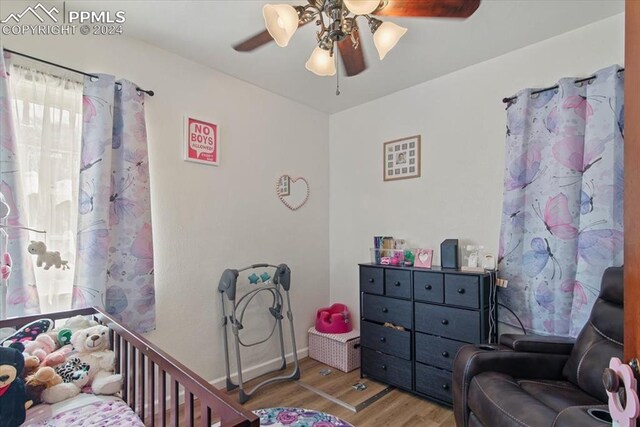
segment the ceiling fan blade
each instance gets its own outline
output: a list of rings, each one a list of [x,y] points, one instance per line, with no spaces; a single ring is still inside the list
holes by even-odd
[[[468,18],[476,11],[480,4],[480,0],[385,0],[386,5],[381,9],[374,12],[375,15],[405,17],[434,17],[457,18]]]
[[[240,52],[247,52],[251,51],[268,43],[273,41],[273,39],[266,29],[264,31],[253,36],[233,46],[233,49]],[[298,22],[298,29],[304,26],[311,21],[307,21],[305,22]]]
[[[263,45],[273,41],[273,39],[267,30],[263,31],[233,46],[236,51],[243,52],[248,52],[253,50]]]
[[[362,48],[362,44],[359,44],[358,48],[354,48],[351,40],[348,36],[347,38],[339,42],[338,45],[342,61],[347,76],[354,76],[364,71],[367,67],[366,65]]]

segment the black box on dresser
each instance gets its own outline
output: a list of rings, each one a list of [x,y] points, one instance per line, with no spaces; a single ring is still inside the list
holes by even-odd
[[[459,348],[466,343],[486,343],[489,339],[489,318],[496,315],[491,300],[496,294],[490,292],[493,278],[492,273],[462,271],[438,268],[428,269],[370,264],[359,264],[360,295],[361,375],[389,384],[447,405],[452,405],[451,385],[453,360]],[[383,326],[386,322],[396,327]]]

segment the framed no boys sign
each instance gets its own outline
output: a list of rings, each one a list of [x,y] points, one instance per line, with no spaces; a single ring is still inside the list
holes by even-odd
[[[220,154],[219,145],[219,128],[216,124],[185,116],[184,121],[184,160],[196,162],[211,165],[219,165],[219,158]]]

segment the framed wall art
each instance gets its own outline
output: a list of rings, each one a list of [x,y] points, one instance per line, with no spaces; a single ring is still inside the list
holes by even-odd
[[[184,160],[205,164],[218,166],[220,161],[219,136],[219,125],[194,118],[189,116],[184,116]]]
[[[385,181],[416,178],[421,176],[421,157],[420,152],[421,136],[419,135],[408,137],[383,143],[383,176]]]
[[[432,268],[433,250],[431,249],[419,249],[415,251],[414,267],[424,268],[428,268],[428,269]]]

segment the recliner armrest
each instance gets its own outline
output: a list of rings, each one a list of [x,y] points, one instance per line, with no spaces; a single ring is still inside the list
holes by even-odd
[[[560,412],[554,421],[552,427],[571,427],[575,426],[586,427],[598,427],[611,425],[609,420],[600,418],[598,416],[603,413],[609,414],[608,405],[593,405],[591,406],[574,406],[566,408]],[[595,410],[592,416],[589,412],[591,410]]]
[[[473,377],[482,373],[490,371],[502,373],[521,379],[563,380],[562,370],[570,356],[564,354],[550,354],[514,351],[506,345],[466,345],[461,347],[454,359],[452,388],[454,411],[457,426],[468,426],[469,411],[467,400],[468,387]]]
[[[552,336],[531,335],[511,334],[503,334],[500,338],[500,343],[518,352],[542,353],[553,354],[570,354],[573,348],[575,342],[575,338]]]

